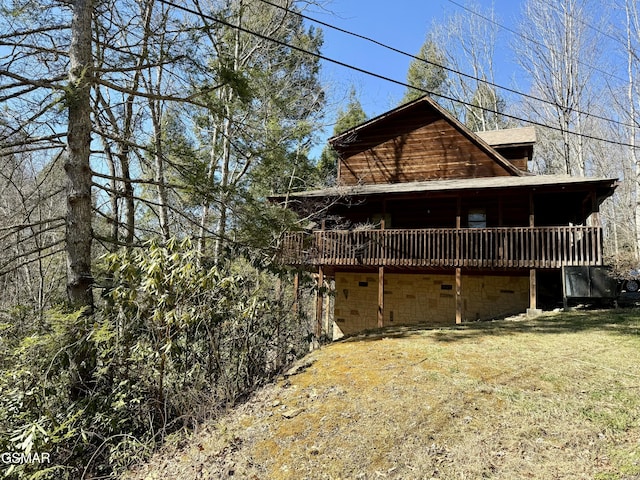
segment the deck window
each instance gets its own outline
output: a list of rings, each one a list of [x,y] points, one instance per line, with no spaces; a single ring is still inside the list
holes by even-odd
[[[468,217],[468,228],[487,228],[486,215],[486,209],[482,208],[474,208],[469,210]]]

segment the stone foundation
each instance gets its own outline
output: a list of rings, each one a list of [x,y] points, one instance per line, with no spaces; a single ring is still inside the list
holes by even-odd
[[[408,274],[386,273],[384,284],[384,326],[417,324],[438,325],[455,325],[455,274]],[[485,320],[523,312],[529,307],[529,274],[519,276],[509,275],[468,275],[462,274],[463,322]],[[337,272],[335,276],[335,306],[334,315],[335,325],[339,332],[346,335],[377,328],[378,278],[377,273],[355,273]]]

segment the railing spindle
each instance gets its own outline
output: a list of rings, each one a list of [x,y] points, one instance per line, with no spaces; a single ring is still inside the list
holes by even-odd
[[[342,231],[335,230],[315,231],[309,236],[301,232],[294,232],[283,235],[280,248],[280,258],[283,263],[294,265],[377,266],[383,265],[416,267],[533,268],[558,268],[562,266],[597,265],[602,264],[602,229],[598,227],[576,226],[558,227],[509,227],[470,229],[443,228],[415,229],[397,229]]]

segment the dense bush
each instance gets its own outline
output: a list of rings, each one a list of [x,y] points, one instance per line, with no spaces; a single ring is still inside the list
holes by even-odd
[[[287,278],[252,267],[247,261],[236,260],[224,266],[203,267],[191,243],[170,241],[165,247],[151,242],[143,249],[108,254],[102,259],[101,276],[107,280],[99,307],[93,315],[59,310],[47,312],[44,327],[9,341],[5,334],[1,343],[3,372],[0,378],[0,451],[50,452],[51,463],[16,466],[8,473],[15,478],[76,478],[114,475],[127,465],[151,452],[167,434],[200,419],[217,406],[232,402],[266,381],[308,348],[308,323],[292,314],[292,289],[283,287]]]

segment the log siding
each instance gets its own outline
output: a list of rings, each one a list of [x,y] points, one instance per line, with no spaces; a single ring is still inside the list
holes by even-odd
[[[392,133],[384,131],[375,136],[375,131],[368,140],[375,145],[360,151],[345,151],[339,165],[339,184],[345,185],[403,183],[417,181],[505,176],[513,175],[497,162],[494,157],[479,146],[471,142],[447,121],[433,117],[433,122],[416,129],[411,123],[411,131],[398,136],[394,131],[391,139],[384,138]],[[368,144],[364,143],[358,144],[359,149]],[[401,125],[400,130],[408,130]]]

